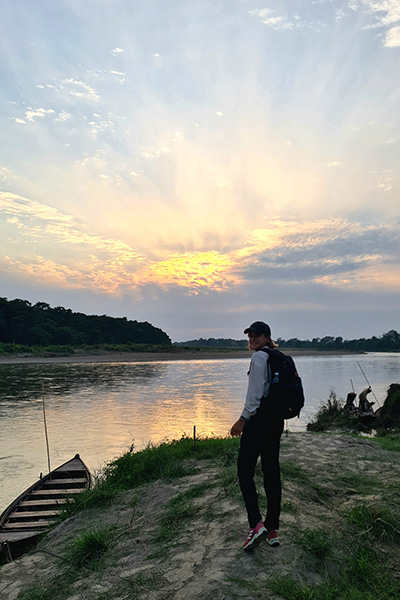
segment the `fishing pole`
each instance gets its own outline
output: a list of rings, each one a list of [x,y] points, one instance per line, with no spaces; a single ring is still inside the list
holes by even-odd
[[[355,393],[355,390],[354,385],[352,379],[350,379],[351,384],[353,393]]]
[[[359,362],[357,360],[357,363],[367,382],[369,387],[371,388],[371,391],[379,407],[380,407],[380,404],[373,390],[372,389],[371,384],[370,384],[366,375]]]
[[[48,467],[49,473],[51,472],[50,461],[50,456],[49,445],[47,427],[46,417],[45,402],[44,386],[44,382],[42,380],[42,401],[43,413],[44,425],[45,435],[47,450]]]

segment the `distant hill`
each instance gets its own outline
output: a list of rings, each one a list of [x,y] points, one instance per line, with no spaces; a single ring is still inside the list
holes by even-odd
[[[70,346],[104,344],[134,344],[171,345],[171,340],[166,333],[147,322],[130,321],[125,317],[120,318],[110,317],[106,315],[88,315],[70,310],[60,306],[53,308],[41,301],[33,305],[27,300],[16,299],[10,301],[5,298],[0,298],[0,343],[22,344],[32,346],[66,345]]]
[[[396,330],[392,330],[378,337],[365,338],[345,340],[341,337],[326,336],[322,338],[314,338],[311,340],[300,340],[296,338],[291,338],[287,340],[279,338],[275,341],[281,349],[289,348],[294,349],[312,349],[324,351],[346,350],[360,352],[400,352],[400,335]],[[219,338],[220,339],[211,338],[205,339],[201,338],[199,339],[176,343],[174,345],[183,347],[238,348],[243,348],[247,347],[247,340],[238,340]]]

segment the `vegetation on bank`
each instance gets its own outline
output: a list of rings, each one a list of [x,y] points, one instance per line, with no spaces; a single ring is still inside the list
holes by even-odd
[[[65,542],[55,574],[21,591],[16,600],[65,600],[79,593],[89,600],[106,600],[174,597],[171,579],[186,555],[191,566],[191,553],[201,544],[206,545],[205,563],[199,564],[199,582],[215,569],[216,562],[227,556],[225,578],[213,581],[213,593],[204,597],[215,597],[216,589],[223,598],[238,598],[244,595],[254,600],[268,600],[272,594],[283,600],[387,600],[400,596],[400,581],[397,562],[400,556],[400,508],[393,465],[398,464],[390,452],[386,455],[369,441],[341,436],[342,446],[338,444],[338,436],[313,436],[317,450],[310,458],[310,439],[302,454],[301,441],[307,433],[282,438],[283,509],[282,518],[283,545],[278,549],[256,550],[252,557],[239,549],[246,526],[238,526],[238,517],[244,510],[236,479],[236,462],[238,439],[198,439],[194,449],[192,439],[185,438],[149,447],[138,453],[130,451],[110,463],[92,491],[86,492],[67,508],[70,515],[85,508],[85,529],[79,529]],[[153,495],[164,486],[171,491],[162,503],[150,504],[150,515],[156,511],[154,527],[150,527],[146,511]],[[116,571],[119,564],[137,567],[130,571]],[[210,536],[213,526],[220,523],[218,538]],[[100,489],[113,493],[100,501]],[[262,486],[260,470],[256,470],[258,489]],[[109,516],[116,509],[116,522],[111,524]],[[99,581],[108,588],[94,591]],[[134,553],[140,539],[138,554],[120,554],[124,551]],[[127,525],[121,523],[121,515],[127,515]],[[221,547],[213,550],[216,540],[221,540]],[[187,579],[179,588],[182,592],[188,583]],[[201,482],[195,475],[204,474]]]
[[[343,399],[337,397],[333,389],[327,401],[321,405],[314,418],[307,426],[308,431],[327,431],[338,430],[350,432],[366,432],[377,431],[379,435],[383,436],[393,434],[400,433],[400,383],[393,383],[388,387],[387,396],[382,407],[373,414],[360,414],[357,409],[353,410],[347,410]]]
[[[88,315],[70,310],[60,306],[53,308],[45,302],[39,302],[33,305],[29,301],[18,299],[10,301],[5,298],[0,298],[0,343],[5,344],[31,346],[74,346],[104,344],[144,344],[170,346],[172,342],[165,332],[147,322],[130,321],[126,317],[116,318],[105,315]]]
[[[136,344],[132,343],[124,344],[98,344],[88,345],[86,344],[77,346],[61,345],[39,346],[33,345],[31,346],[22,344],[0,343],[0,356],[12,355],[16,356],[21,355],[44,356],[69,356],[75,354],[93,354],[122,353],[142,353],[147,352],[156,353],[169,352],[167,353],[175,352],[173,346],[158,344]]]
[[[362,352],[400,352],[400,335],[396,330],[391,330],[378,337],[352,339],[348,340],[341,337],[327,336],[310,340],[301,340],[297,338],[291,338],[287,340],[279,337],[276,341],[280,349],[302,349],[322,351],[339,351]],[[199,339],[176,343],[173,344],[179,347],[193,348],[195,347],[220,348],[246,348],[248,343],[247,340],[219,339],[211,338],[205,339],[201,338]]]

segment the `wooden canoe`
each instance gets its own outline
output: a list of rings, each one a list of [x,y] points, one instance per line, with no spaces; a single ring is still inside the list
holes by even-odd
[[[41,478],[13,501],[0,516],[0,563],[16,558],[33,546],[42,532],[54,522],[62,504],[74,495],[90,487],[91,479],[89,470],[77,454],[76,456]]]

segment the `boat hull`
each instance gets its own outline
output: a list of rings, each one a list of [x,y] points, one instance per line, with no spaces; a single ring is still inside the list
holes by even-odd
[[[91,480],[89,470],[77,454],[76,456],[48,474],[41,478],[26,490],[12,502],[0,516],[0,564],[18,557],[35,545],[41,535],[54,523],[61,508],[71,497],[90,487]]]

